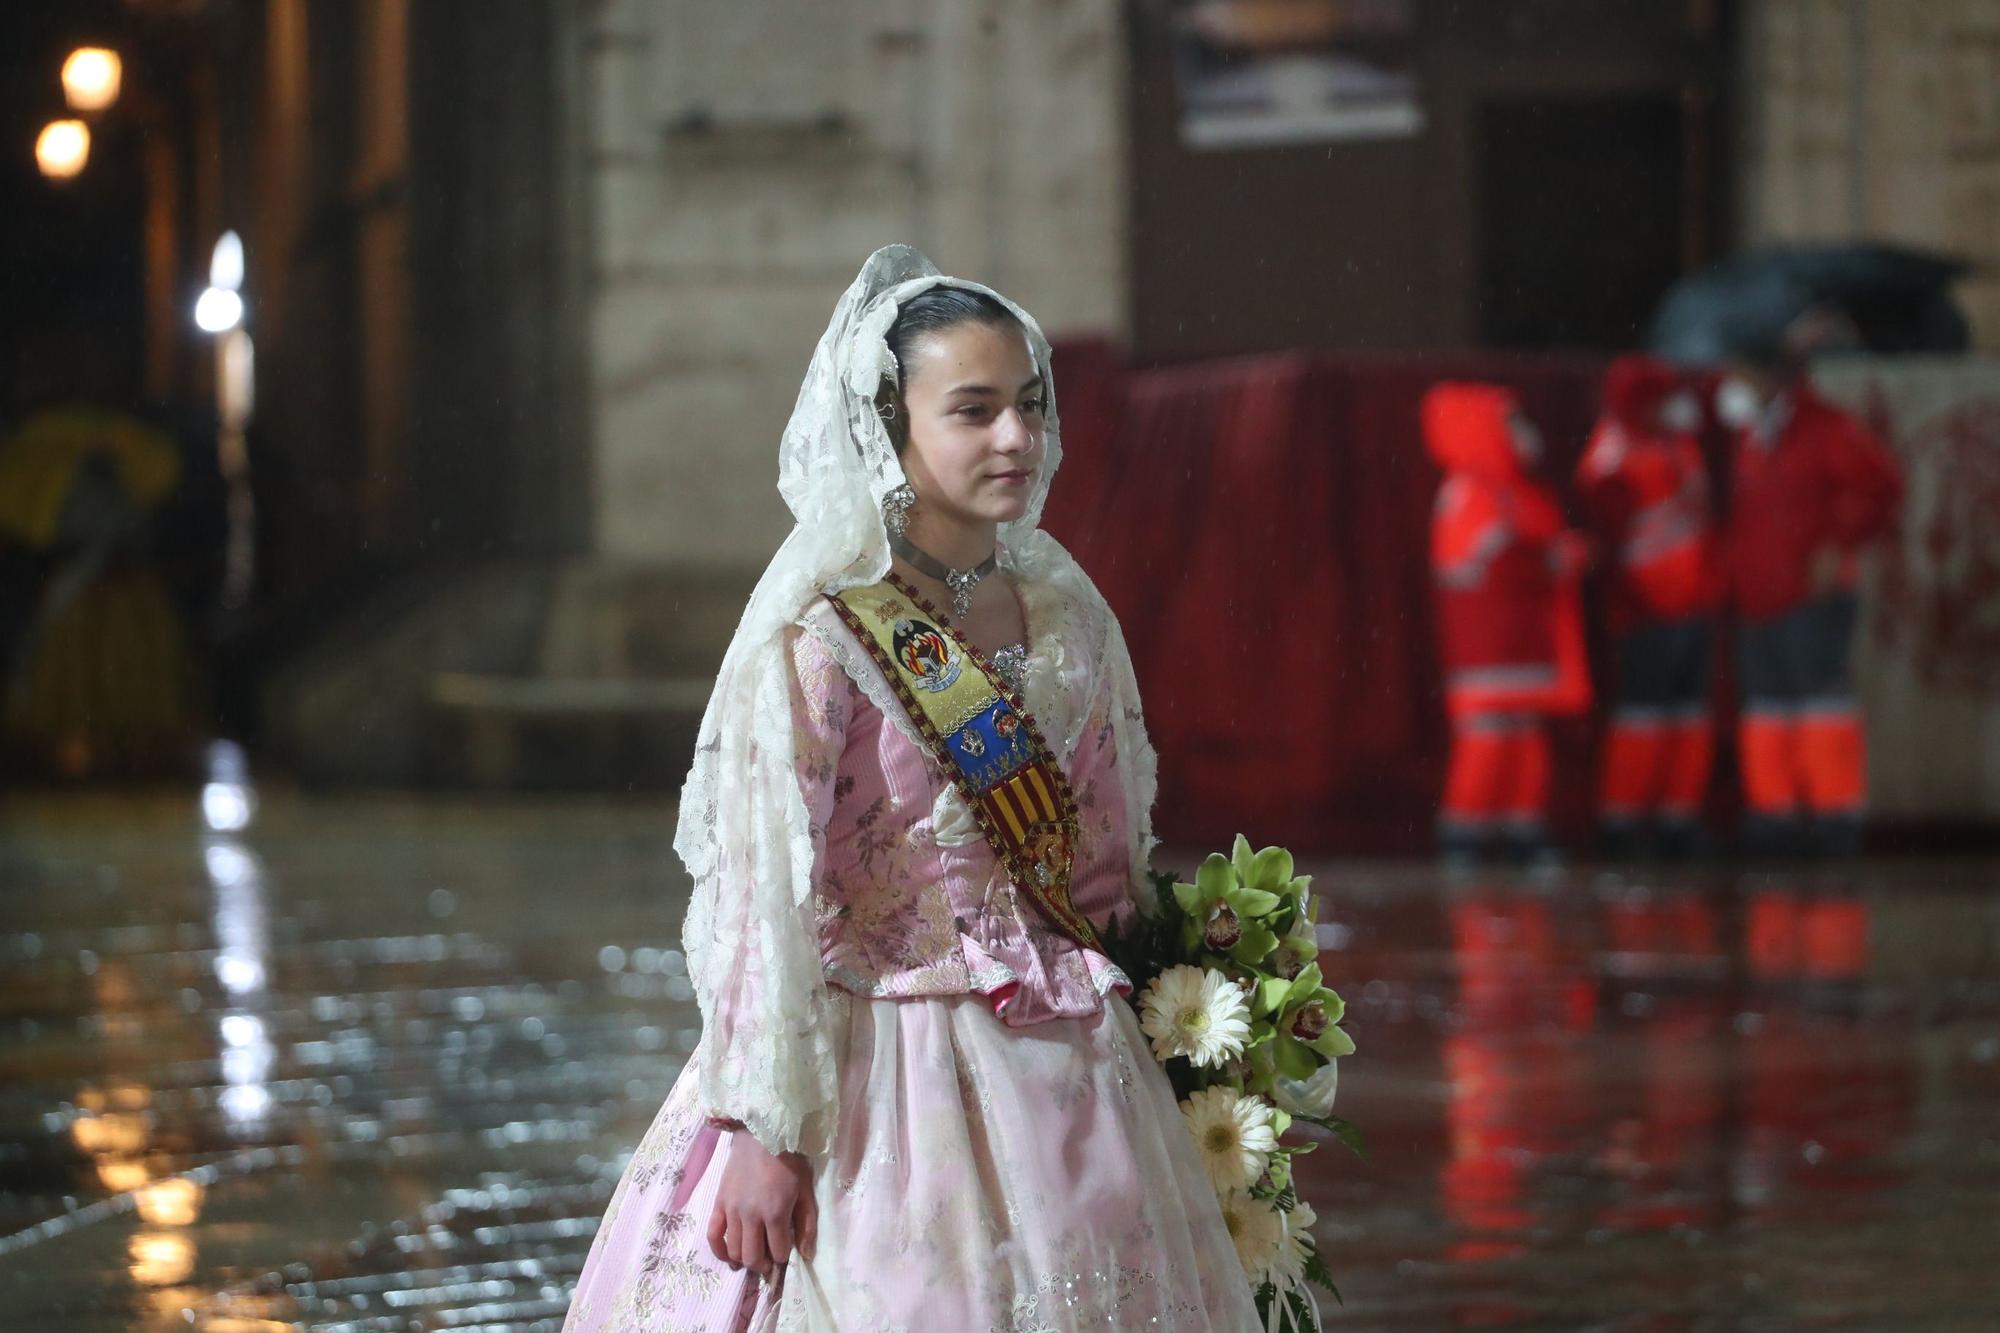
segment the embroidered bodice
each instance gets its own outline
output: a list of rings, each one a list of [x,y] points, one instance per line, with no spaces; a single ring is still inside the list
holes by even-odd
[[[800,789],[806,800],[815,851],[815,922],[827,982],[850,993],[874,998],[986,993],[1010,1025],[1093,1012],[1109,990],[1130,985],[1110,961],[1060,935],[1013,885],[957,791],[925,748],[873,659],[828,603],[809,610],[789,640],[794,676],[794,733]],[[1111,723],[1113,688],[1085,623],[1055,595],[1030,586],[1021,589],[1029,638],[1020,657],[1023,698],[1075,790],[1081,820],[1071,889],[1076,906],[1095,924],[1131,913],[1134,852]]]

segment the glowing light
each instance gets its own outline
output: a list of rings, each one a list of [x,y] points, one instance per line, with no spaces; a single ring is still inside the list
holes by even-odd
[[[226,429],[240,434],[247,426],[255,407],[255,358],[254,345],[247,331],[237,327],[218,337],[217,396]],[[230,466],[240,469],[242,465],[236,462]]]
[[[195,1248],[186,1236],[172,1232],[142,1232],[133,1236],[129,1248],[131,1276],[135,1283],[144,1286],[171,1286],[182,1282],[192,1273],[195,1262]]]
[[[216,959],[215,972],[219,983],[234,996],[261,990],[267,979],[265,970],[260,960],[234,953],[222,953]]]
[[[78,1148],[85,1153],[135,1154],[145,1148],[148,1138],[148,1129],[144,1116],[137,1113],[111,1113],[80,1117],[71,1123],[71,1136]]]
[[[143,1186],[137,1191],[136,1202],[139,1213],[146,1222],[158,1226],[187,1226],[198,1220],[205,1191],[200,1184],[184,1177],[169,1177]]]
[[[231,291],[240,291],[244,280],[245,270],[244,246],[239,235],[234,230],[223,233],[214,247],[211,260],[210,286]]]
[[[268,1089],[255,1083],[228,1087],[218,1099],[227,1124],[234,1131],[248,1133],[259,1129],[269,1112],[272,1102]]]
[[[44,175],[54,180],[66,180],[77,176],[88,162],[91,140],[87,126],[80,120],[66,119],[51,122],[43,128],[37,140],[35,149],[38,166]]]
[[[260,876],[260,868],[254,857],[241,846],[233,842],[218,841],[204,849],[204,859],[207,872],[215,886],[220,889],[234,889],[253,884]]]
[[[99,1160],[96,1166],[98,1177],[108,1191],[120,1194],[145,1186],[151,1179],[151,1173],[142,1161],[126,1158],[104,1158]]]
[[[62,66],[61,77],[67,102],[72,109],[82,112],[100,112],[112,106],[119,97],[122,81],[122,60],[116,52],[105,48],[83,47],[72,52]]]
[[[235,292],[224,288],[211,286],[206,289],[197,300],[194,309],[194,318],[198,327],[211,334],[220,334],[236,327],[243,319],[244,309],[241,297]]]
[[[276,1057],[263,1020],[250,1014],[236,1013],[223,1016],[218,1027],[223,1046],[220,1060],[222,1080],[226,1086],[217,1100],[227,1126],[235,1132],[255,1132],[269,1113],[273,1100],[266,1083]]]
[[[237,832],[248,826],[254,813],[255,805],[254,795],[250,789],[239,784],[213,782],[205,785],[202,796],[203,816],[210,828],[218,832]]]
[[[216,894],[214,921],[219,946],[213,968],[219,983],[236,998],[264,990],[268,979],[264,958],[268,950],[268,930],[265,910],[262,866],[255,854],[231,838],[216,838],[204,848],[205,867]],[[232,807],[214,812],[232,820],[245,814]],[[248,804],[247,789],[219,782],[210,785],[244,793],[243,801]],[[225,1038],[230,1029],[225,1019]]]

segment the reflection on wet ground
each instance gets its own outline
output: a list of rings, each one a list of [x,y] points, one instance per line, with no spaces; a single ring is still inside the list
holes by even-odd
[[[669,852],[670,814],[654,806],[266,801],[225,780],[198,800],[73,798],[18,802],[0,817],[0,1326],[34,1329],[554,1329],[612,1183],[698,1034],[677,933],[686,890]],[[1572,874],[1556,881],[1444,881],[1424,866],[1318,865],[1332,974],[1362,1053],[1343,1067],[1342,1108],[1371,1138],[1369,1163],[1329,1150],[1306,1160],[1305,1183],[1348,1303],[1330,1322],[1343,1329],[1992,1329],[2000,1313],[1992,1260],[2000,1241],[2000,860],[1956,860],[1775,873]]]

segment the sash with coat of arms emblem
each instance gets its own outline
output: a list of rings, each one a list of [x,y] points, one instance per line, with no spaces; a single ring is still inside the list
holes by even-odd
[[[890,581],[827,595],[838,613],[883,671],[928,749],[951,778],[1012,881],[1065,936],[1086,947],[1101,948],[1095,930],[1071,901],[1070,884],[1079,820],[1070,785],[1014,689],[926,601],[892,577]]]

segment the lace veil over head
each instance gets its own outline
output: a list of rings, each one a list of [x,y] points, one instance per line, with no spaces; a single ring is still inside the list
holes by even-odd
[[[821,1152],[831,1140],[837,1089],[834,1050],[842,1014],[824,982],[813,914],[814,849],[807,811],[795,772],[788,631],[823,593],[879,582],[891,567],[881,499],[905,477],[874,400],[883,382],[900,378],[886,336],[902,305],[933,286],[957,287],[991,296],[1020,320],[1046,388],[1045,458],[1024,516],[1001,526],[1000,540],[1015,578],[1046,580],[1102,609],[1102,599],[1066,550],[1036,526],[1062,452],[1047,340],[1029,313],[982,285],[942,275],[924,255],[894,244],[873,253],[839,301],[812,358],[780,446],[779,489],[797,523],[759,580],[722,663],[682,794],[674,846],[695,882],[683,933],[689,971],[704,1016],[704,1039],[695,1056],[707,1110],[739,1119],[771,1151]],[[1153,793],[1151,753],[1137,719],[1136,689],[1119,639],[1115,667],[1129,702],[1131,738],[1120,735],[1134,829],[1144,831]]]

